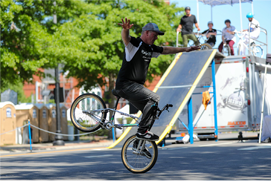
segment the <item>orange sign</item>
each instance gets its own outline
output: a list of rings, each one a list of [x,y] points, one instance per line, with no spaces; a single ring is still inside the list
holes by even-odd
[[[236,121],[234,122],[228,122],[228,125],[246,125],[246,121]]]

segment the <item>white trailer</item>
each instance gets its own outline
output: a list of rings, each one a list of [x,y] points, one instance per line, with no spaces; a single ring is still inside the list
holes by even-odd
[[[265,77],[264,70],[266,63],[266,59],[259,58],[254,56],[248,56],[244,57],[240,56],[231,56],[224,58],[216,59],[216,75],[217,115],[218,131],[237,131],[260,130],[261,111],[263,87],[263,81],[266,81],[266,91],[264,106],[264,115],[271,115],[271,70],[269,68]],[[210,66],[202,78],[192,97],[193,113],[193,120],[194,132],[200,135],[214,135],[214,112],[213,97],[211,93],[211,104],[208,105],[206,111],[202,103],[202,95],[201,93],[207,90],[212,93],[213,92],[212,83],[212,72]],[[185,125],[188,125],[188,110],[186,107],[179,116],[179,120],[176,125],[178,130],[182,132],[188,131]],[[210,88],[204,88],[204,86],[211,86]]]

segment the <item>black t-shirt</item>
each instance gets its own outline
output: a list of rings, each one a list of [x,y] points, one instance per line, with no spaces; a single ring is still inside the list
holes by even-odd
[[[149,65],[151,60],[151,58],[155,57],[156,58],[163,52],[163,48],[155,45],[149,45],[143,42],[140,37],[136,38],[132,37],[129,43],[125,48],[125,52],[121,69],[120,69],[116,83],[116,89],[121,89],[121,88],[125,82],[130,82],[128,81],[136,82],[140,84],[144,84],[145,83]]]
[[[182,24],[182,35],[187,34],[191,34],[193,31],[193,24],[196,23],[197,23],[196,17],[194,15],[188,16],[187,17],[186,15],[182,17],[180,23],[181,26]]]
[[[214,43],[215,45],[216,41],[216,36],[214,35],[210,35],[208,41],[207,39],[207,43]],[[202,34],[214,33],[217,32],[216,29],[211,29],[213,30],[206,29],[208,30],[203,31]]]

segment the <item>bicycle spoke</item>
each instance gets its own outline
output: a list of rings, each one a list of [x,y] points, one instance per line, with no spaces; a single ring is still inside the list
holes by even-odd
[[[87,131],[91,132],[96,130],[100,128],[100,125],[98,120],[96,119],[101,119],[99,120],[104,121],[105,117],[105,113],[101,111],[106,108],[105,104],[102,99],[98,96],[94,94],[84,94],[80,96],[73,102],[71,109],[71,118],[73,123],[79,130],[83,131]],[[93,111],[95,111],[93,110],[102,110],[91,113],[88,112]]]

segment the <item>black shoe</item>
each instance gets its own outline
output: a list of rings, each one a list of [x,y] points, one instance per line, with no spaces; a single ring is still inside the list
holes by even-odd
[[[138,139],[134,141],[132,150],[135,151],[136,151],[138,146],[139,140]]]
[[[148,148],[144,148],[144,149],[141,153],[141,155],[145,156],[150,159],[152,158],[152,157],[151,153],[146,149]]]
[[[151,153],[146,149],[148,148],[144,148],[143,152],[142,150],[140,154],[147,157],[147,158],[151,159],[152,157]],[[139,140],[135,140],[133,144],[133,146],[132,150],[135,151],[136,151],[138,146]]]
[[[151,141],[155,141],[159,140],[159,136],[156,135],[149,131],[145,132],[144,134],[140,133],[137,133],[136,136],[138,139],[148,140]]]

